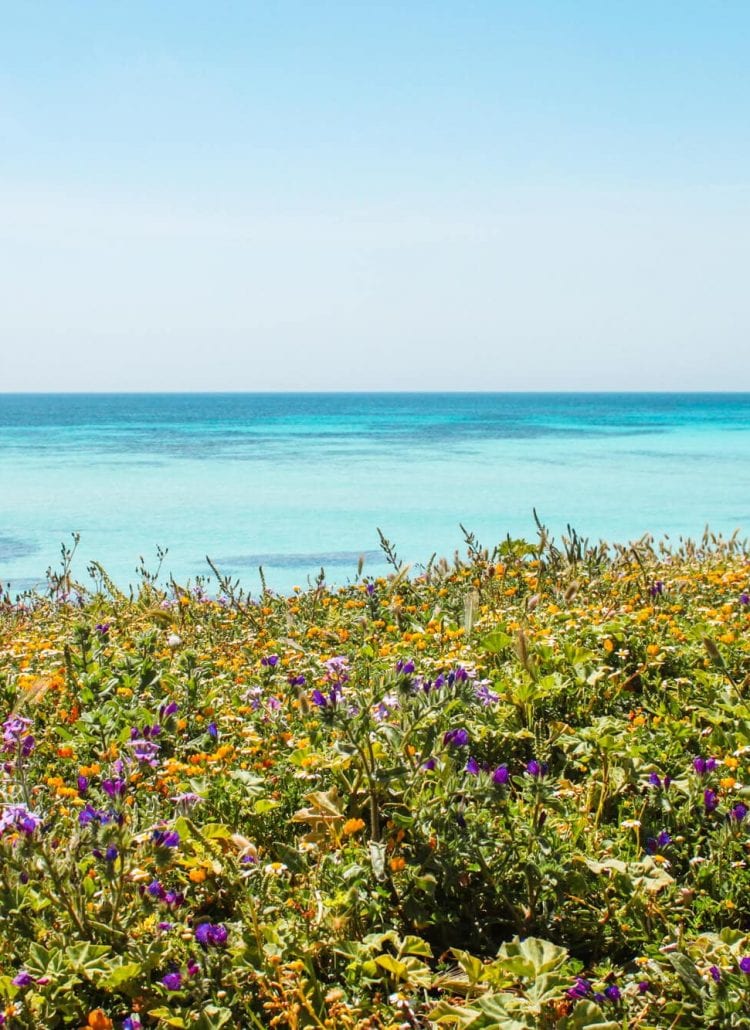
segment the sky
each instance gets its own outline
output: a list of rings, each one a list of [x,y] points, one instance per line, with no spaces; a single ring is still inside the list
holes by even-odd
[[[200,390],[750,390],[750,70],[750,4],[743,2],[445,0],[262,0],[127,0],[0,0],[0,391]]]

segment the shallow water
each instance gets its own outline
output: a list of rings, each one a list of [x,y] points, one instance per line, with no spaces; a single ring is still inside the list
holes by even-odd
[[[84,579],[87,562],[96,558],[122,586],[134,581],[141,556],[153,568],[157,545],[169,548],[163,569],[181,582],[208,572],[205,555],[253,591],[259,590],[258,565],[263,565],[269,585],[280,591],[304,584],[324,566],[328,582],[342,583],[355,577],[358,557],[364,554],[366,575],[383,571],[376,526],[395,542],[401,558],[419,563],[462,546],[461,522],[489,546],[509,534],[534,538],[533,507],[557,534],[569,523],[585,536],[627,541],[644,533],[699,536],[708,522],[714,531],[750,533],[750,394],[502,394],[194,395],[0,395],[0,580],[19,590],[43,582],[46,567],[58,564],[60,546],[74,530],[82,535],[75,570]]]

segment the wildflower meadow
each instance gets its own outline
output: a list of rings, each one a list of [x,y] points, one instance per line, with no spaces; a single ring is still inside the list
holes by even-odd
[[[0,1024],[13,1028],[325,1028],[329,1030],[449,1028],[477,1030],[750,1027],[750,559],[740,540],[711,537],[670,547],[647,538],[627,546],[590,545],[572,533],[556,545],[541,527],[538,541],[507,540],[488,550],[467,533],[465,554],[409,570],[383,539],[392,574],[328,588],[323,578],[284,597],[266,589],[253,598],[213,567],[210,577],[183,585],[144,571],[138,586],[124,594],[95,563],[85,583],[73,582],[69,549],[44,594],[0,596]]]

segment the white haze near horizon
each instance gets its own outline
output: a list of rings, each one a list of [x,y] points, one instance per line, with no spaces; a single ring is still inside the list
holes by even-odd
[[[750,318],[746,281],[750,244],[747,191],[740,187],[600,190],[541,186],[505,188],[500,196],[460,197],[449,207],[415,200],[409,206],[320,204],[294,210],[253,209],[245,200],[181,196],[79,195],[17,187],[0,197],[0,391],[446,390],[749,390]]]

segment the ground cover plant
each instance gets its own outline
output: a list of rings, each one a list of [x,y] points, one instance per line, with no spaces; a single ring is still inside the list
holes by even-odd
[[[162,589],[145,570],[138,590],[123,595],[96,564],[86,586],[71,582],[69,550],[44,597],[3,597],[0,606],[0,1023],[12,1027],[376,1028],[750,1027],[750,784],[750,561],[740,542],[712,537],[671,550],[646,539],[627,547],[590,546],[572,534],[557,547],[541,528],[538,540],[483,549],[468,533],[466,556],[407,571],[384,539],[393,574],[330,591],[321,580],[286,597],[267,591],[253,600],[224,578]]]

